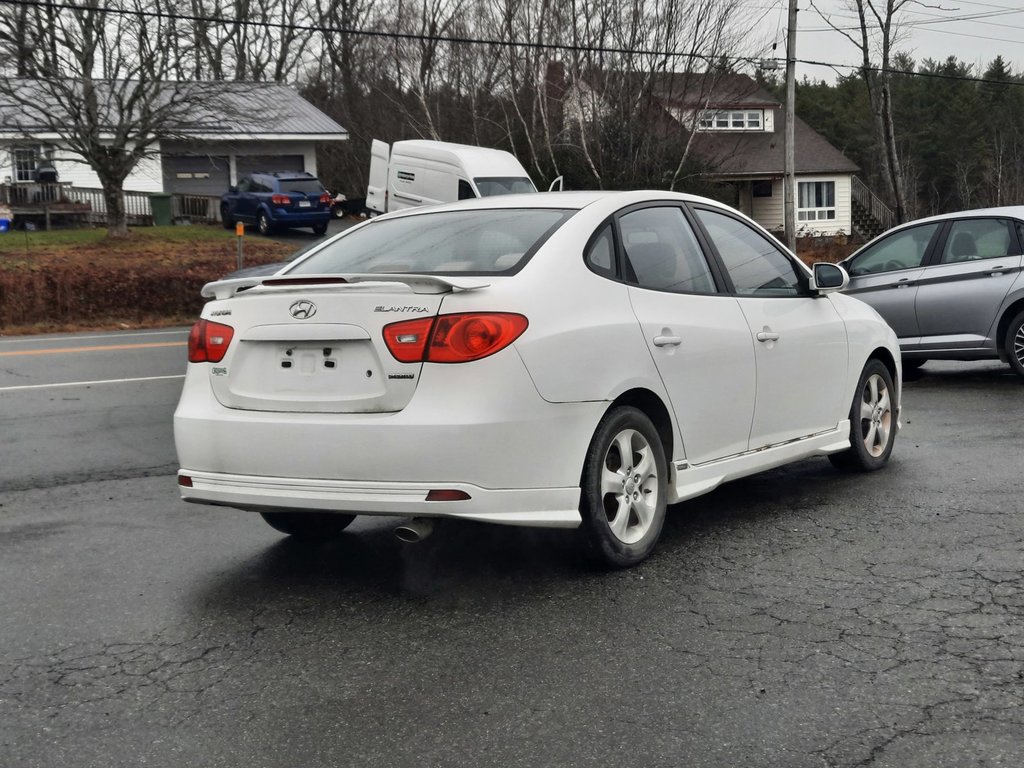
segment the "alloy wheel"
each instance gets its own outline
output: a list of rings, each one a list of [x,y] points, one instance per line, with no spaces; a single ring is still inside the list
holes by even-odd
[[[867,452],[874,457],[879,457],[885,452],[890,439],[892,424],[892,405],[889,391],[885,381],[879,374],[875,373],[868,377],[863,387],[860,414],[862,439]]]
[[[650,445],[644,435],[634,429],[625,429],[617,434],[610,444],[603,461],[601,479],[601,496],[609,527],[615,538],[625,544],[631,544],[641,540],[651,527],[658,504],[658,468]]]

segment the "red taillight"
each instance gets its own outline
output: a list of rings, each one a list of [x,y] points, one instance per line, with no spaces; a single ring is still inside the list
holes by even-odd
[[[194,487],[193,482],[191,477],[183,475],[179,475],[178,480],[178,484],[183,487],[187,487],[189,488]]]
[[[436,489],[428,492],[425,501],[455,501],[470,500],[471,496],[467,493],[460,490]]]
[[[319,198],[319,202],[326,205],[330,205],[332,201],[332,197],[329,193],[325,192]]]
[[[407,363],[420,362],[424,361],[424,355],[434,318],[421,318],[389,324],[383,330],[385,343],[392,354],[399,362]]]
[[[424,318],[390,324],[384,328],[385,343],[395,358],[401,362],[461,363],[480,359],[488,356],[508,346],[528,328],[528,320],[524,316],[510,313],[464,313],[438,316],[435,320]]]
[[[201,319],[191,328],[188,341],[188,360],[193,363],[206,362],[217,363],[222,361],[233,337],[233,328],[223,324]]]
[[[289,196],[280,194],[273,194],[271,197],[272,204],[277,205],[283,206],[291,204],[291,199]]]

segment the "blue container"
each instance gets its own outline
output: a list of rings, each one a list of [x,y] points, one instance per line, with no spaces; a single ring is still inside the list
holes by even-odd
[[[7,219],[0,218],[0,233],[4,233],[10,231],[10,221]]]

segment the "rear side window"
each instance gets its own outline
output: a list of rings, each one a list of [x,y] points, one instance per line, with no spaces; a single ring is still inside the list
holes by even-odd
[[[467,181],[460,179],[458,182],[458,200],[473,199],[477,197],[471,185]]]
[[[1016,246],[1012,241],[1009,221],[1004,219],[968,219],[970,220],[953,221],[940,258],[940,263],[953,263],[974,260],[1002,257],[1013,254]]]
[[[696,238],[681,209],[673,206],[659,206],[636,210],[622,215],[619,220],[620,233],[625,254],[626,279],[643,288],[685,293],[716,293],[710,270]]]
[[[500,274],[515,272],[557,228],[573,215],[574,211],[558,209],[506,209],[439,212],[375,220],[338,239],[289,270],[289,274],[400,273],[426,274]]]

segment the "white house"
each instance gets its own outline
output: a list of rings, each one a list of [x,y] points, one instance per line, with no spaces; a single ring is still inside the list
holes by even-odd
[[[666,112],[695,133],[692,148],[713,170],[711,177],[734,184],[737,191],[737,206],[769,230],[784,230],[785,111],[778,101],[746,75],[729,73],[715,75],[713,86],[707,87],[701,76],[685,75],[685,85],[675,85],[671,80],[684,76],[668,74],[659,78],[657,89]],[[853,227],[852,185],[857,166],[822,136],[797,117],[794,124],[795,152],[794,193],[797,235],[851,234]]]
[[[186,109],[167,133],[175,138],[161,140],[125,180],[126,197],[141,197],[130,193],[169,193],[176,196],[220,196],[242,176],[254,171],[301,170],[317,174],[316,149],[318,142],[347,140],[347,130],[301,97],[293,88],[281,84],[218,81],[192,84],[203,92],[203,97],[191,111]],[[101,198],[93,193],[102,187],[94,171],[70,150],[59,134],[41,120],[34,123],[32,115],[0,98],[0,181],[7,203],[31,205],[54,191],[42,192],[39,181],[51,181],[55,169],[61,195],[71,199],[87,199],[102,206]]]

